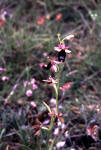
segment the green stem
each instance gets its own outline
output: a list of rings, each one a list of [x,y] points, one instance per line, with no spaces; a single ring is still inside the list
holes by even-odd
[[[51,144],[49,148],[49,150],[52,150],[56,139],[55,137]]]
[[[56,113],[58,114],[58,92],[57,92],[57,94],[56,94]],[[57,90],[58,91],[58,90]]]
[[[50,137],[53,127],[54,121],[54,116],[53,118],[52,116],[51,121],[48,133],[46,144],[46,149],[48,150],[48,146]]]
[[[62,69],[64,67],[60,68],[59,69],[57,77],[58,82],[57,85],[55,92],[56,96],[56,112],[58,115],[58,98],[59,88],[60,80]]]
[[[54,83],[54,87],[56,98],[56,112],[58,115],[58,95],[59,91],[58,93],[59,89],[60,79],[63,66],[62,65],[59,69],[57,76],[57,82],[59,83],[55,84]],[[53,128],[55,118],[53,117],[51,117],[51,120],[49,129],[46,143],[46,150],[50,150],[52,150],[54,145],[55,139],[53,141],[49,148],[49,149],[48,148],[50,136]]]

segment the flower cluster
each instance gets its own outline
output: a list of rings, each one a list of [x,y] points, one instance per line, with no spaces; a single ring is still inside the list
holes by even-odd
[[[71,83],[69,82],[65,83],[61,88],[60,86],[60,90],[65,91],[71,87]]]
[[[37,89],[38,87],[36,83],[35,84],[36,80],[33,78],[29,81],[24,81],[24,88],[27,87],[30,89],[27,89],[26,94],[27,98],[28,97],[32,96],[33,92],[33,90]]]
[[[57,113],[55,108],[50,109],[52,110],[52,112],[47,114],[51,117],[53,117],[63,123],[64,121],[63,116],[62,118],[62,113],[61,112]]]
[[[56,59],[51,59],[48,57],[47,57],[49,61],[49,63],[47,64],[41,63],[40,66],[41,67],[45,69],[45,70],[49,70],[49,69],[54,72],[57,72],[58,71],[57,66],[59,64],[60,64],[62,63],[55,60]]]
[[[3,82],[8,81],[9,77],[8,79],[8,76],[5,75],[1,77],[1,79]],[[0,74],[6,72],[6,68],[4,68],[0,67]]]
[[[58,65],[64,62],[66,57],[66,53],[70,53],[72,51],[70,51],[68,46],[67,45],[66,47],[64,42],[60,42],[63,44],[58,44],[58,47],[55,47],[54,50],[58,51],[57,58],[58,56],[58,60],[56,60],[56,56],[55,58],[54,56],[52,60],[50,57],[47,57],[49,62],[48,64],[41,63],[40,66],[41,67],[45,69],[45,70],[49,70],[50,68],[51,71],[58,72],[58,70],[57,65]]]
[[[46,18],[48,20],[52,17],[50,16],[52,15],[48,14],[45,16],[41,15],[37,17],[36,22],[38,25],[42,25],[46,22]],[[62,19],[62,13],[58,13],[55,18],[56,21],[58,21]]]

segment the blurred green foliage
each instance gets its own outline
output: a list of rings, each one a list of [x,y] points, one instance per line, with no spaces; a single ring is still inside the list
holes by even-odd
[[[42,70],[44,69],[40,67],[40,63],[48,63],[47,58],[43,56],[44,51],[49,55],[53,54],[57,55],[53,48],[58,45],[57,33],[61,33],[61,36],[64,37],[69,34],[74,34],[75,36],[73,40],[68,43],[72,52],[71,55],[67,56],[61,78],[61,86],[67,82],[71,82],[72,84],[71,88],[66,91],[63,96],[62,90],[59,93],[60,105],[63,101],[64,113],[70,113],[72,105],[78,106],[80,109],[82,104],[88,105],[95,104],[97,105],[100,101],[101,97],[101,68],[100,70],[101,63],[100,59],[101,55],[101,49],[100,51],[101,43],[101,4],[100,0],[87,0],[89,1],[81,0],[77,1],[73,0],[64,1],[56,0],[49,1],[45,0],[25,0],[4,0],[6,1],[1,0],[0,3],[1,13],[0,11],[1,17],[5,10],[6,12],[5,21],[3,25],[0,26],[0,67],[6,68],[6,72],[0,73],[0,134],[0,140],[5,143],[10,140],[12,141],[12,133],[10,138],[6,136],[2,137],[3,128],[6,130],[5,135],[14,132],[19,140],[20,145],[19,143],[18,147],[21,146],[21,149],[32,149],[35,142],[33,139],[33,130],[26,130],[26,115],[29,110],[30,101],[34,101],[38,103],[38,110],[42,110],[42,101],[46,101],[48,103],[50,99],[54,97],[54,92],[52,88],[41,80],[47,80],[50,74],[54,76],[56,75],[50,71]],[[30,87],[23,88],[24,81],[28,81],[32,78],[35,78],[39,89],[33,90],[33,94],[30,98],[25,95],[26,90]],[[43,24],[38,24],[37,21],[39,16],[44,17],[45,20]],[[21,114],[20,119],[18,116],[18,110],[16,111],[17,108],[22,110],[23,108],[25,114]],[[9,97],[11,91],[16,83],[18,84],[17,88],[14,90],[14,94]],[[62,14],[62,18],[59,20],[55,20],[58,13]],[[8,76],[8,81],[3,82],[2,79],[3,76]],[[8,106],[6,109],[4,103],[8,97]],[[21,107],[18,103],[20,99],[24,102]],[[41,140],[36,138],[36,139],[37,143]],[[65,121],[68,121],[67,117]]]

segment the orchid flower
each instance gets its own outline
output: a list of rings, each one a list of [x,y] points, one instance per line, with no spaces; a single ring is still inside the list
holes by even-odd
[[[65,46],[65,45],[64,41],[62,44],[58,44],[58,47],[54,47],[54,51],[55,50],[59,52],[62,50],[63,50],[67,53],[71,53],[71,51],[70,51],[68,46]]]

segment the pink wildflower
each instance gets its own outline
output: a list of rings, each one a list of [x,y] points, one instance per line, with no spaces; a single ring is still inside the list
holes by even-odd
[[[37,89],[39,87],[35,84],[33,84],[32,87],[33,90]]]
[[[24,86],[25,88],[28,84],[28,81],[24,81]]]
[[[8,79],[8,77],[7,76],[3,76],[2,79],[2,81],[7,81]]]
[[[41,25],[45,23],[45,17],[43,16],[39,16],[37,22],[37,24]]]
[[[0,27],[2,27],[4,25],[5,21],[6,21],[5,16],[7,13],[5,10],[1,15],[0,18]]]
[[[21,99],[20,99],[16,102],[21,105],[23,104],[23,100]]]
[[[33,78],[32,78],[30,83],[33,84],[35,83],[35,79]]]
[[[33,108],[36,108],[37,106],[37,104],[33,101],[31,101],[30,104]]]
[[[7,71],[6,70],[5,68],[0,67],[0,71],[3,72]]]
[[[30,89],[29,88],[26,92],[26,96],[28,97],[32,96],[32,90]]]
[[[62,14],[60,13],[59,12],[56,16],[56,21],[60,20],[62,18]]]
[[[71,83],[69,82],[68,82],[62,87],[60,87],[60,90],[65,91],[71,87]]]
[[[44,51],[43,56],[46,57],[47,55],[46,51],[45,53]]]
[[[43,63],[38,64],[40,65],[40,69],[41,68],[46,64]]]

